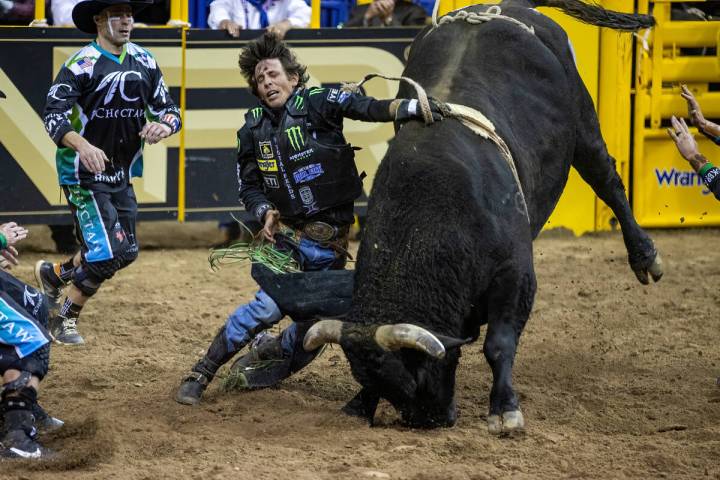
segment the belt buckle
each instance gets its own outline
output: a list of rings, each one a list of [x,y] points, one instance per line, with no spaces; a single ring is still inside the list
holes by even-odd
[[[303,231],[310,239],[320,242],[327,242],[334,238],[337,234],[337,228],[327,223],[317,221],[319,222],[312,222],[307,224],[303,227]]]

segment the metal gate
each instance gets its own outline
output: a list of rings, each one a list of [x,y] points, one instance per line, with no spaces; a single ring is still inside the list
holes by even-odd
[[[681,157],[666,131],[671,115],[687,117],[686,103],[680,95],[680,84],[687,84],[694,93],[707,119],[720,119],[720,91],[716,91],[720,85],[720,61],[718,45],[720,38],[720,21],[671,21],[672,0],[659,0],[651,3],[647,0],[639,0],[638,10],[645,14],[651,8],[658,24],[643,41],[637,41],[636,60],[636,92],[634,105],[632,191],[634,213],[640,224],[647,227],[705,226],[720,225],[720,209],[716,200],[685,160]],[[720,163],[720,149],[692,128],[701,150],[710,161]]]

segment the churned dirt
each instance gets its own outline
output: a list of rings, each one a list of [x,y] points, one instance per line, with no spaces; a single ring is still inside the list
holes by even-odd
[[[521,340],[513,375],[527,423],[527,435],[507,440],[488,435],[485,422],[491,375],[478,343],[465,347],[458,373],[457,398],[460,416],[455,428],[426,431],[403,428],[388,405],[381,405],[379,426],[373,428],[338,411],[357,389],[340,348],[329,348],[309,367],[272,390],[224,393],[214,381],[200,407],[179,406],[171,398],[180,380],[236,305],[250,299],[256,290],[247,267],[228,267],[214,274],[208,269],[206,244],[215,234],[215,225],[184,226],[140,225],[139,238],[145,248],[137,262],[108,282],[84,310],[79,327],[87,342],[84,347],[53,347],[51,372],[43,384],[40,401],[50,412],[68,422],[66,428],[42,441],[60,454],[56,459],[41,463],[1,463],[0,478],[39,479],[425,479],[564,478],[720,478],[720,390],[715,381],[720,372],[720,289],[720,253],[717,230],[651,232],[666,264],[666,275],[659,284],[641,287],[628,267],[620,234],[612,233],[587,236],[543,235],[534,245],[539,288],[534,311]],[[49,247],[47,234],[40,227],[32,229],[16,275],[31,283],[31,267],[38,258],[60,259],[58,255],[30,251],[32,247]],[[172,245],[195,248],[160,249]]]

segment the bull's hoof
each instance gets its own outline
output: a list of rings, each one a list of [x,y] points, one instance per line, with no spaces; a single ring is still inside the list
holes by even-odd
[[[647,267],[643,266],[634,267],[633,270],[637,278],[644,285],[649,285],[649,277],[651,277],[654,282],[658,282],[663,276],[663,263],[660,254],[656,252],[655,256],[651,263]]]
[[[505,412],[501,415],[489,415],[487,419],[489,433],[495,435],[512,435],[524,433],[524,418],[522,412],[518,410]]]

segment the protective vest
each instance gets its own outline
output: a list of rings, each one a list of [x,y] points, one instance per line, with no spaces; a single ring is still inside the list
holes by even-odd
[[[302,89],[288,99],[277,129],[273,126],[268,113],[261,107],[251,109],[246,115],[246,123],[252,131],[257,164],[263,177],[268,198],[284,216],[310,216],[322,210],[353,201],[362,193],[362,183],[355,165],[353,147],[346,142],[335,145],[324,144],[317,140],[315,131],[321,126],[329,126],[317,113],[308,109],[308,89]],[[338,132],[343,140],[342,132]]]

